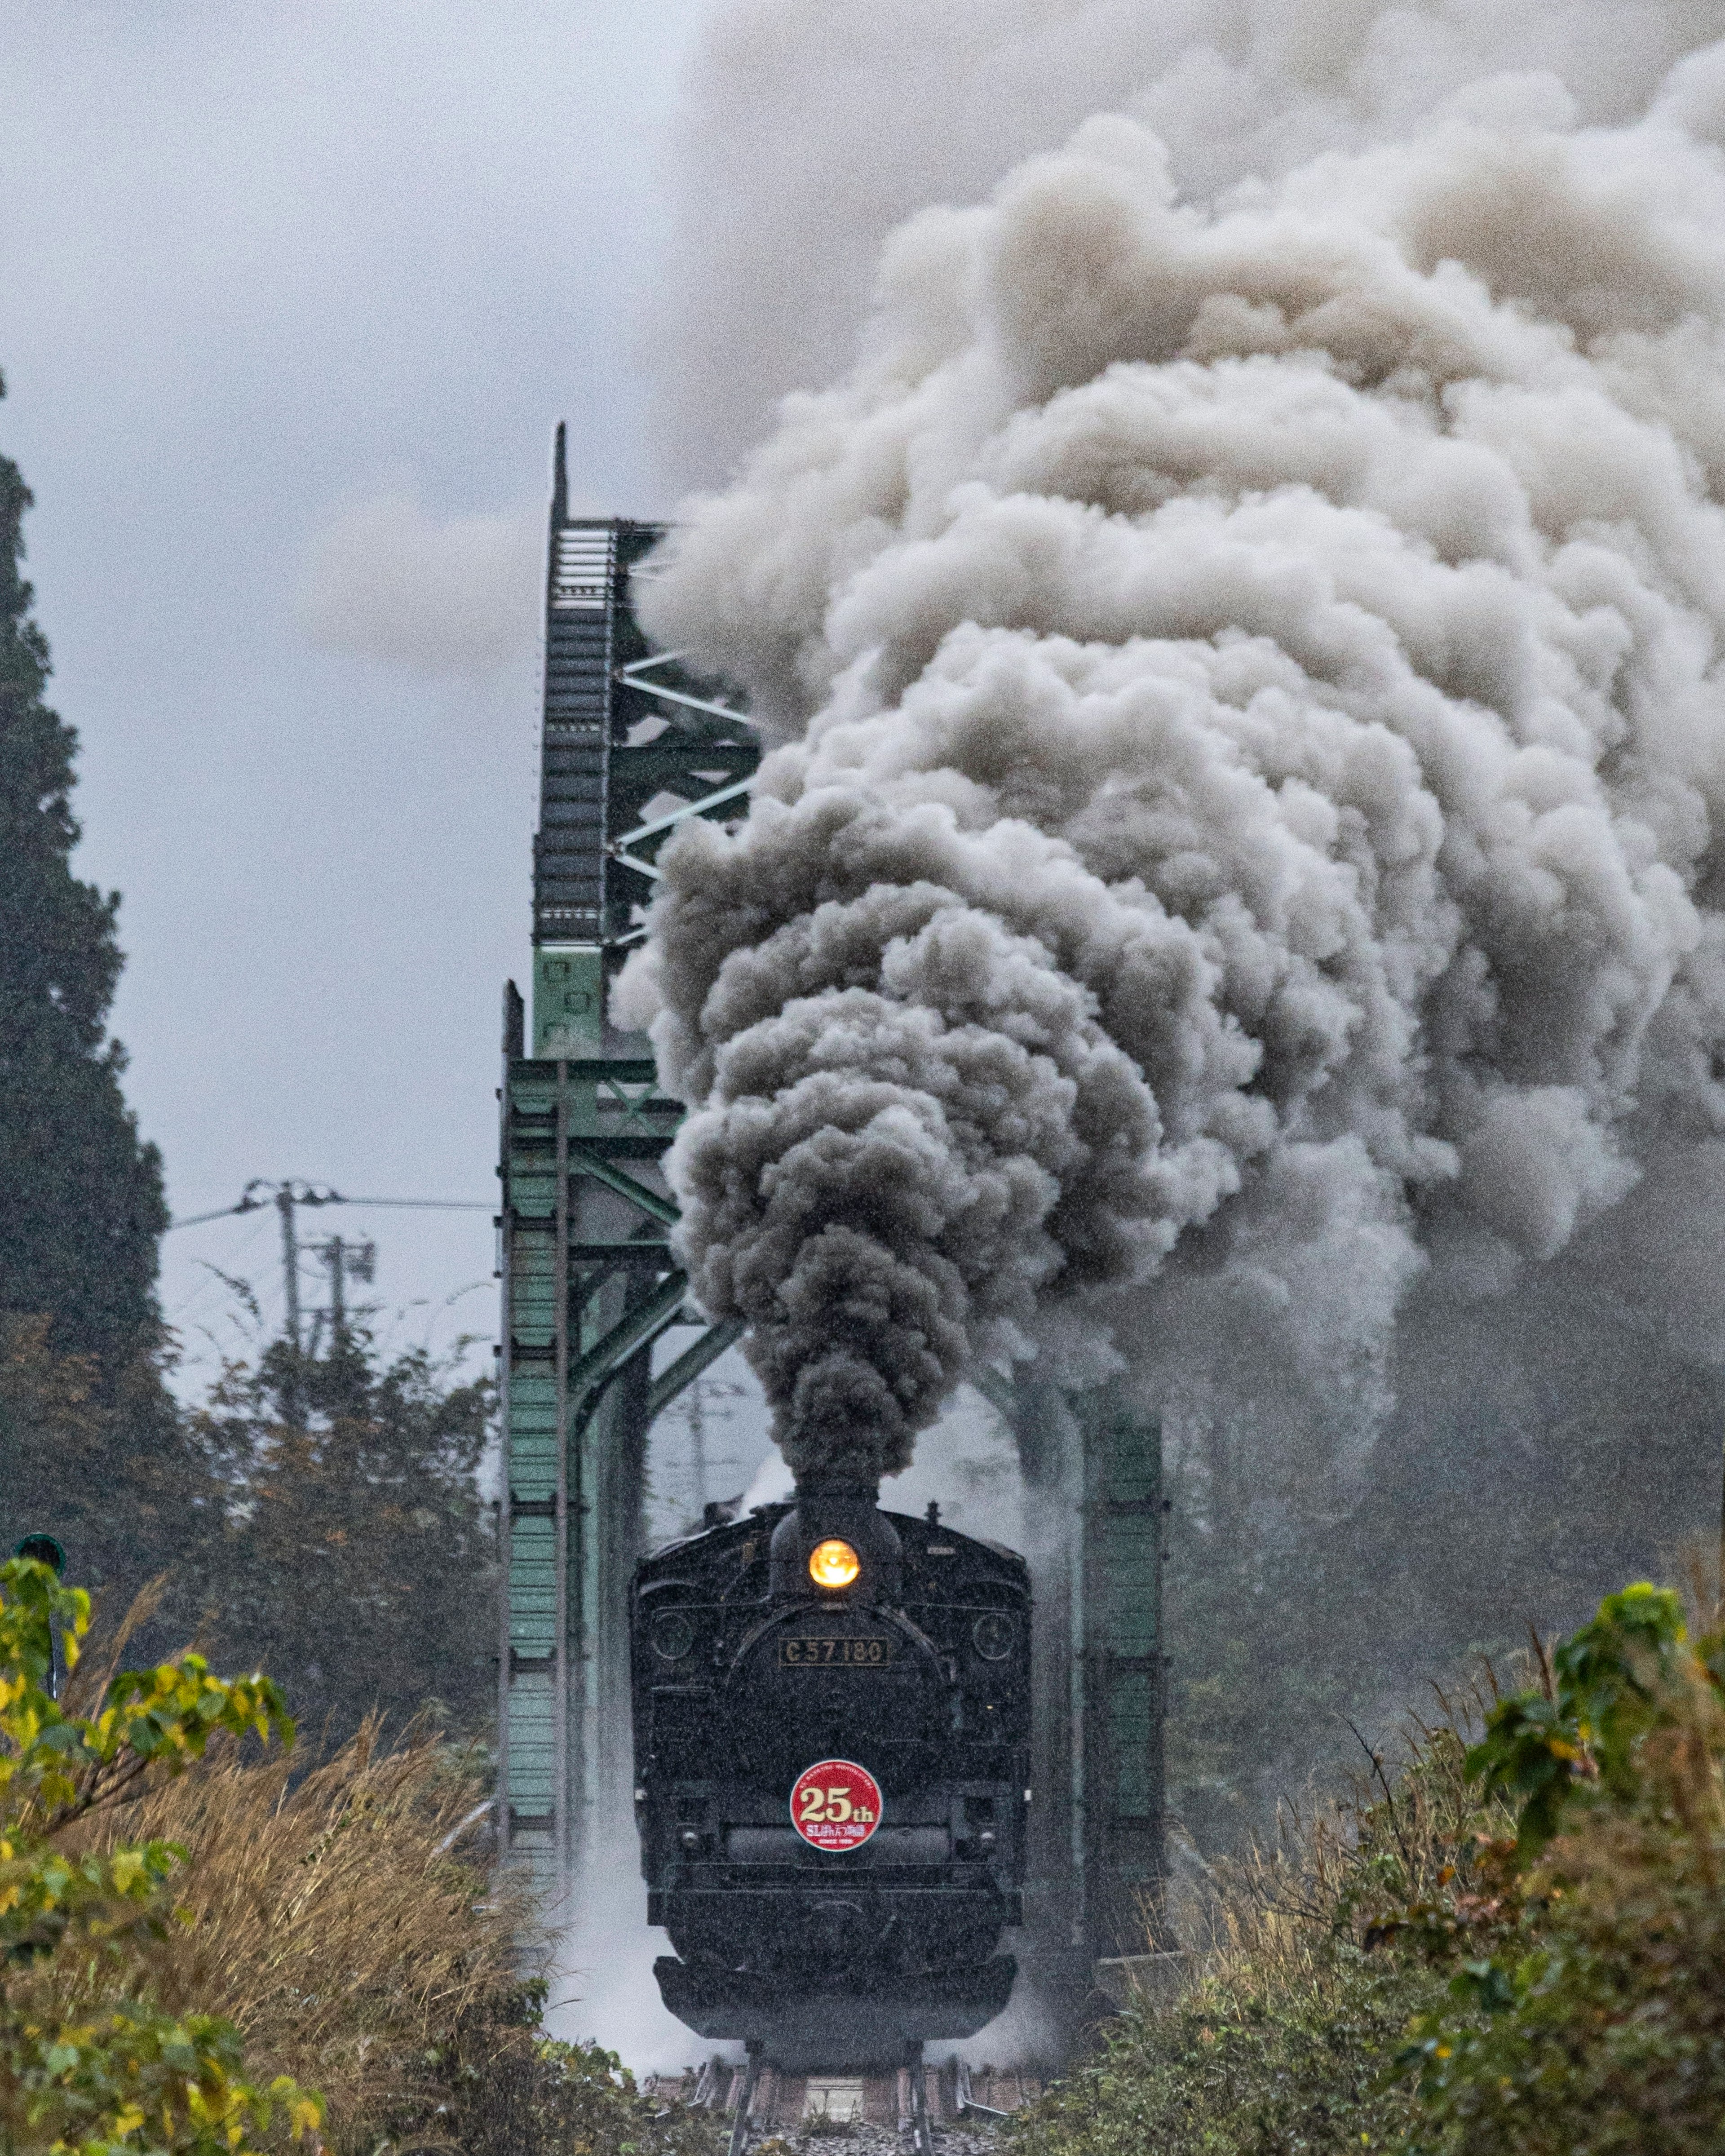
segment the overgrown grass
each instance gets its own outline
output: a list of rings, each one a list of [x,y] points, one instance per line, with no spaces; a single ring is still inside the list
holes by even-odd
[[[1384,1943],[1384,1922],[1409,1907],[1464,1891],[1476,1835],[1507,1817],[1487,1815],[1464,1768],[1466,1735],[1476,1720],[1476,1701],[1447,1701],[1435,1725],[1412,1725],[1399,1768],[1375,1758],[1338,1801],[1301,1812],[1285,1808],[1276,1844],[1218,1868],[1204,1938],[1192,1948],[1193,1982],[1173,2006],[1142,2000],[1103,2025],[1096,2055],[1009,2123],[1006,2139],[1018,2156],[1262,2156],[1391,2148],[1404,2142],[1419,2113],[1409,2077],[1392,2069],[1412,2019],[1442,2001],[1445,1976],[1418,1953]]]
[[[327,2145],[343,2156],[443,2148],[492,2156],[705,2156],[713,2135],[707,2117],[647,2101],[611,2054],[548,2041],[539,2023],[546,1988],[532,1976],[546,1941],[526,1880],[494,1873],[481,1822],[489,1762],[423,1729],[386,1747],[373,1720],[326,1758],[261,1756],[222,1742],[179,1779],[148,1784],[136,1801],[85,1822],[68,1856],[159,1839],[185,1851],[167,1890],[173,1917],[149,1964],[152,2002],[172,2014],[215,2014],[238,2030],[246,2056],[323,2095]],[[14,2014],[74,2022],[100,2008],[108,1977],[100,1963],[56,1956],[8,1974],[6,2004]],[[151,1612],[142,1599],[103,1654],[86,1656],[69,1688],[68,1703],[90,1711],[100,1702],[132,1630]]]
[[[1009,2129],[1020,2156],[1094,2156],[1128,2148],[1169,2156],[1248,2156],[1387,2148],[1425,2156],[1716,2156],[1725,2143],[1725,1625],[1709,1604],[1692,1640],[1677,1595],[1640,1585],[1605,1599],[1595,1618],[1552,1651],[1537,1649],[1535,1684],[1506,1698],[1489,1692],[1414,1733],[1399,1772],[1378,1761],[1349,1797],[1304,1820],[1287,1819],[1278,1845],[1223,1872],[1190,1993],[1169,2011],[1142,2005],[1107,2025],[1097,2054]]]
[[[174,1901],[183,1914],[162,1979],[165,2005],[194,2002],[233,2022],[252,2052],[326,2097],[331,2140],[351,2147],[412,2126],[441,2102],[434,2054],[452,2030],[515,1988],[516,1934],[531,1929],[526,1896],[500,1888],[443,1846],[480,1797],[475,1767],[426,1736],[380,1751],[370,1727],[295,1781],[290,1761],[247,1762],[233,1752],[152,1794],[105,1828],[110,1838],[160,1837],[184,1845],[188,1859],[174,1883]]]

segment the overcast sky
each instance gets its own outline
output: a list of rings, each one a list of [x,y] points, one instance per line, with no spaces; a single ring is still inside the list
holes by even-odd
[[[506,974],[526,975],[537,718],[537,586],[552,426],[570,421],[573,484],[598,508],[660,514],[648,472],[638,358],[664,221],[662,148],[699,0],[1,0],[0,441],[35,491],[28,565],[55,661],[54,703],[81,735],[80,871],[121,892],[126,970],[115,1017],[142,1128],[162,1147],[177,1214],[227,1204],[252,1176],[308,1175],[352,1193],[493,1199],[498,996]],[[415,1305],[408,1331],[494,1330],[490,1215],[356,1214],[312,1220],[378,1237],[380,1300]],[[163,1301],[193,1350],[226,1298],[200,1260],[249,1273],[279,1311],[273,1214],[168,1236]]]

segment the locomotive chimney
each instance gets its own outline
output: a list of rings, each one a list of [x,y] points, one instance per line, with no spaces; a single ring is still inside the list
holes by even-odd
[[[821,1476],[798,1480],[793,1508],[775,1529],[769,1550],[769,1592],[773,1595],[805,1595],[813,1591],[845,1594],[870,1603],[896,1603],[901,1592],[902,1558],[899,1537],[878,1506],[878,1486]],[[854,1553],[854,1562],[847,1561],[845,1552]]]

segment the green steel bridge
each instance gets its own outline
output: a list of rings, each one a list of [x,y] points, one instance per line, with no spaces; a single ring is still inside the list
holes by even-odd
[[[578,1895],[588,1868],[633,1838],[626,1593],[644,1539],[646,1452],[654,1419],[739,1337],[736,1323],[711,1324],[692,1306],[670,1235],[679,1216],[661,1165],[683,1110],[658,1089],[649,1044],[608,1024],[608,992],[629,950],[641,940],[660,845],[686,817],[740,818],[760,751],[747,715],[645,639],[634,616],[634,578],[662,527],[568,516],[564,429],[557,431],[549,537],[539,829],[534,841],[531,1012],[512,982],[505,988],[500,1157],[505,1580],[500,1659],[499,1815],[501,1846],[553,1889]],[[1038,1689],[1029,1926],[1035,1959],[1084,1980],[1097,1957],[1139,1950],[1142,1902],[1163,1872],[1161,1562],[1163,1509],[1159,1427],[1129,1415],[1107,1392],[1068,1398],[980,1368],[973,1381],[1014,1429],[1041,1546],[1033,1546]]]

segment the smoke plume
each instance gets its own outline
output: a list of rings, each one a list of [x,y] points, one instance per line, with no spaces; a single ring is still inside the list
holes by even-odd
[[[788,391],[825,388],[850,367],[871,305],[882,244],[898,224],[929,204],[977,203],[1025,158],[1060,147],[1088,116],[1120,110],[1143,121],[1163,142],[1181,198],[1207,202],[1246,178],[1276,180],[1321,153],[1403,137],[1445,100],[1500,74],[1535,72],[1559,84],[1579,123],[1622,125],[1639,116],[1676,63],[1725,33],[1715,0],[719,0],[710,7],[673,140],[679,213],[648,357],[657,375],[660,446],[672,494],[725,479],[771,429],[776,401]]]
[[[542,543],[540,511],[439,520],[429,514],[411,492],[383,494],[350,505],[316,535],[305,551],[296,607],[300,626],[322,648],[422,675],[476,675],[492,670],[531,645],[536,629],[534,565]]]
[[[742,829],[690,828],[666,851],[652,938],[621,986],[621,1017],[651,1025],[667,1080],[692,1106],[672,1161],[696,1289],[711,1312],[742,1317],[793,1466],[872,1479],[895,1469],[973,1358],[1137,1356],[1140,1329],[1183,1309],[1218,1355],[1246,1334],[1324,1383],[1369,1380],[1419,1273],[1486,1291],[1554,1260],[1629,1195],[1654,1151],[1703,1145],[1725,1127],[1724,722],[1717,648],[1725,603],[1725,47],[1695,51],[1615,125],[1585,125],[1554,71],[1451,80],[1394,109],[1322,81],[1282,105],[1189,14],[1173,71],[1007,175],[982,203],[923,209],[886,241],[860,358],[834,388],[794,396],[733,485],[691,505],[649,603],[651,629],[742,690],[776,742]],[[1235,130],[1235,185],[1183,194],[1158,112],[1175,78],[1258,99]],[[1452,18],[1345,10],[1364,62]],[[1665,60],[1725,26],[1717,8],[1644,11]],[[1580,10],[1506,11],[1524,69]]]

